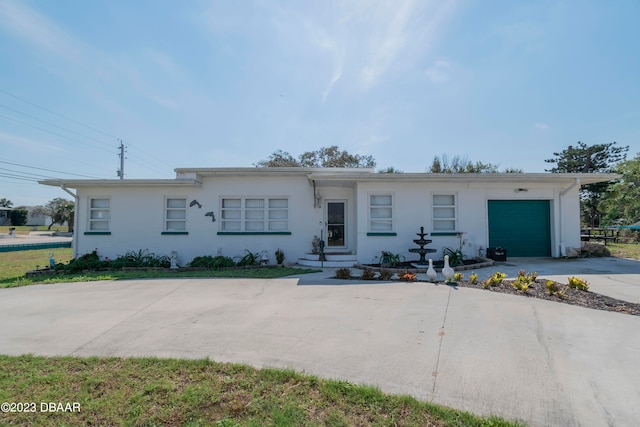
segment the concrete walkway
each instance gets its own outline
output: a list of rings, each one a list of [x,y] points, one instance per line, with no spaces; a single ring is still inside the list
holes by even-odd
[[[386,392],[409,394],[418,398],[482,414],[494,414],[523,420],[534,426],[633,426],[640,418],[640,331],[640,317],[594,310],[529,298],[433,284],[384,283],[334,286],[299,286],[296,278],[264,280],[252,279],[167,279],[44,285],[0,290],[0,353],[13,355],[146,356],[200,358],[249,364],[258,367],[286,367],[325,377],[376,385]],[[326,271],[300,281],[308,284],[330,272]]]

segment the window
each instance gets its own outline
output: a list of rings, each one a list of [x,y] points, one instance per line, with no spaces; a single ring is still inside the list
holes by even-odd
[[[373,233],[379,233],[392,232],[393,228],[393,213],[392,204],[393,200],[392,195],[387,195],[371,194],[369,197],[369,231]]]
[[[164,231],[169,232],[186,232],[186,198],[165,198],[165,212]]]
[[[221,205],[221,232],[284,232],[288,230],[288,198],[223,198]]]
[[[91,198],[89,202],[89,232],[108,232],[110,227],[110,199],[106,198]]]
[[[433,196],[433,232],[452,232],[456,231],[456,198],[454,194],[438,194]]]

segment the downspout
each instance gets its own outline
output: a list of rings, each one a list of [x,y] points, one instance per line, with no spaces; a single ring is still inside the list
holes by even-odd
[[[79,204],[79,200],[77,194],[72,192],[66,188],[65,184],[60,184],[60,188],[74,198],[74,229],[72,237],[73,255],[74,259],[78,257],[77,231],[78,229],[78,217],[77,212]]]
[[[559,193],[559,224],[560,252],[560,256],[566,257],[566,247],[564,242],[562,241],[564,237],[563,232],[563,225],[564,219],[562,205],[563,207],[563,202],[562,198],[570,191],[577,186],[580,186],[580,178],[575,178],[574,182],[566,188]]]

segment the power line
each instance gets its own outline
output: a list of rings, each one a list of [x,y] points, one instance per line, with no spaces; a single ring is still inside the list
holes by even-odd
[[[53,135],[76,142],[80,144],[88,146],[100,150],[110,152],[105,149],[73,138],[53,132],[48,130],[22,121],[11,117],[0,114],[0,117],[16,122],[25,126],[34,128]]]
[[[21,101],[36,107],[69,121],[103,135],[115,139],[119,138],[115,136],[97,129],[91,126],[82,123],[78,121],[65,116],[55,112],[47,108],[34,103],[4,90],[0,88],[0,92],[10,96]]]
[[[73,173],[44,168],[17,163],[4,161],[0,161],[0,163],[16,166],[45,171],[50,172],[58,173],[66,175],[70,175],[75,176],[96,179],[100,179],[100,178],[92,176]]]
[[[25,172],[17,170],[5,168],[0,167],[0,171],[12,172],[20,174],[22,174],[26,176],[40,177],[41,180],[43,178],[48,179],[54,179],[54,177],[44,175],[40,174],[36,174],[28,172]]]
[[[10,178],[28,181],[38,182],[41,178],[40,179],[22,175],[11,174],[0,172],[0,176]]]
[[[38,118],[7,106],[0,104],[0,107],[4,108],[22,115],[46,124],[63,130],[68,132],[85,138],[90,139],[99,143],[110,147],[113,145],[103,141],[96,138],[79,133],[69,129],[44,120]]]

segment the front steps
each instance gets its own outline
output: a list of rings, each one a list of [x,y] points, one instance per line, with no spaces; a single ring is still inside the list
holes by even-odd
[[[299,258],[297,264],[303,266],[314,267],[351,268],[358,262],[356,255],[350,252],[325,252],[326,261],[322,262],[319,259],[319,254],[311,253],[306,253],[303,258]]]

